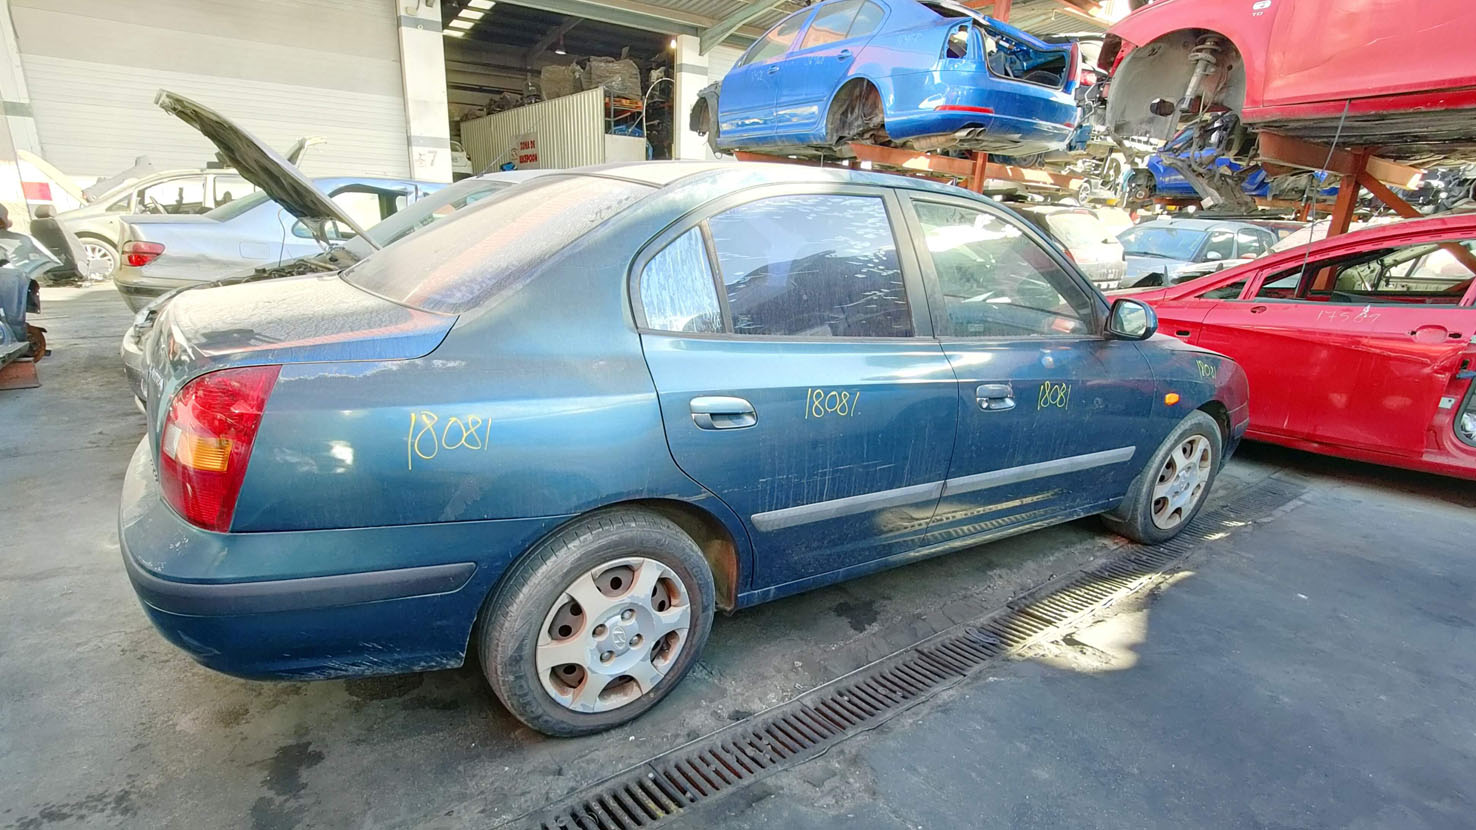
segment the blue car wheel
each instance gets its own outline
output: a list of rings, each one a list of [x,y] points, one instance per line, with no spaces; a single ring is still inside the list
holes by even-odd
[[[565,737],[596,733],[636,718],[657,703],[682,679],[702,650],[712,625],[715,592],[712,574],[696,542],[670,520],[640,509],[617,509],[591,514],[546,539],[512,568],[482,615],[478,643],[484,674],[503,704],[524,723],[547,734]]]
[[[1163,441],[1146,463],[1142,472],[1131,484],[1127,495],[1119,507],[1103,516],[1104,523],[1113,531],[1143,544],[1158,544],[1174,537],[1194,518],[1202,507],[1219,471],[1224,453],[1225,437],[1215,419],[1203,411],[1196,410],[1188,415]]]

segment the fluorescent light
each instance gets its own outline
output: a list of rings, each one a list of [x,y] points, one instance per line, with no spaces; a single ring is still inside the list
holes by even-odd
[[[677,40],[673,38],[669,43],[669,48],[673,49],[673,50],[677,48]]]
[[[444,36],[460,38],[465,36],[466,32],[459,30],[447,29],[442,31]]]
[[[458,18],[451,21],[448,27],[455,29],[469,30],[475,25],[473,21],[462,20]]]
[[[494,0],[469,0],[466,4],[467,8],[484,10],[491,9],[495,4]]]
[[[458,13],[457,18],[465,18],[471,20],[479,20],[484,17],[485,13],[486,12],[474,10],[469,8],[465,8]]]
[[[553,50],[554,54],[559,55],[565,55],[568,53],[562,48],[557,48]]]

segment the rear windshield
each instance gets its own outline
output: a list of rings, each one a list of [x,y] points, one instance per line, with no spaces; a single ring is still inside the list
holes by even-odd
[[[1121,234],[1118,238],[1124,248],[1126,254],[1154,256],[1173,260],[1192,260],[1206,237],[1206,232],[1201,230],[1192,230],[1170,227],[1136,227]]]
[[[1111,239],[1110,235],[1095,216],[1084,212],[1061,212],[1048,215],[1047,221],[1053,232],[1068,248],[1077,248],[1100,244]]]
[[[403,238],[343,272],[343,278],[351,284],[401,304],[435,312],[460,313],[480,305],[496,293],[526,279],[538,265],[652,190],[649,186],[622,180],[590,176],[547,176],[505,190],[501,197],[466,207],[453,216]]]

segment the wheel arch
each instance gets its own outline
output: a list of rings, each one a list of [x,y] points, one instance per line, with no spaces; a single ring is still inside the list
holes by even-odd
[[[886,98],[882,93],[881,85],[867,75],[857,74],[849,77],[838,86],[827,103],[824,118],[827,141],[832,142],[837,138],[839,125],[837,121],[846,105],[869,89],[875,92],[882,111],[883,129],[888,116],[886,109]]]
[[[1110,131],[1120,138],[1146,133],[1156,135],[1163,130],[1162,118],[1151,114],[1147,108],[1154,99],[1163,98],[1177,102],[1182,96],[1194,69],[1188,55],[1203,37],[1212,36],[1222,38],[1234,60],[1227,60],[1222,56],[1215,77],[1228,72],[1223,88],[1213,101],[1240,115],[1248,104],[1256,105],[1262,83],[1260,61],[1256,54],[1246,51],[1246,38],[1227,33],[1229,27],[1188,27],[1164,32],[1130,51],[1116,67],[1108,88],[1106,122]],[[1178,131],[1177,124],[1169,134]]]
[[[1199,406],[1196,411],[1201,411],[1211,416],[1219,427],[1222,439],[1222,453],[1227,449],[1233,440],[1231,430],[1228,407],[1217,399],[1212,399]]]

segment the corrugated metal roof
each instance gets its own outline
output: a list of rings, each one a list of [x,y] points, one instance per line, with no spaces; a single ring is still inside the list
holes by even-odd
[[[1069,34],[1073,33],[1104,32],[1111,25],[1110,21],[1067,10],[1058,0],[1015,0],[1008,23],[1018,28],[1037,35]]]

